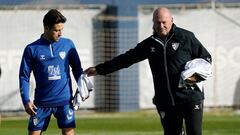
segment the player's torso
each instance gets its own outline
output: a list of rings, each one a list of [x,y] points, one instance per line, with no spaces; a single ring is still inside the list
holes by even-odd
[[[69,62],[68,58],[70,49],[71,49],[71,45],[69,45],[65,42],[62,42],[58,41],[60,42],[49,44],[50,45],[43,44],[39,44],[35,45],[32,49],[32,61],[33,72],[35,76],[36,81],[44,81],[59,80],[68,75],[69,69]]]

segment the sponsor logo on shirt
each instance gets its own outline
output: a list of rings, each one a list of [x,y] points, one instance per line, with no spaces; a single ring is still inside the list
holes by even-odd
[[[48,80],[57,80],[61,79],[60,70],[59,65],[55,66],[53,65],[49,65],[48,68]]]

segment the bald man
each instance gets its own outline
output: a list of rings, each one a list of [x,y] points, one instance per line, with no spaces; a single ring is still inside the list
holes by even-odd
[[[184,29],[177,27],[173,22],[173,17],[169,9],[162,7],[155,10],[153,14],[153,34],[138,44],[136,47],[129,50],[125,53],[115,57],[113,59],[89,68],[84,71],[88,76],[105,75],[130,66],[135,63],[148,59],[152,73],[154,84],[155,94],[153,98],[153,103],[155,104],[159,114],[164,131],[164,135],[180,135],[184,119],[187,135],[202,135],[202,122],[203,106],[204,94],[199,87],[197,87],[196,83],[202,81],[198,75],[193,75],[186,80],[186,87],[179,87],[179,82],[181,79],[181,74],[184,69],[184,67],[187,62],[197,58],[201,58],[211,63],[211,55],[198,40],[193,33]]]

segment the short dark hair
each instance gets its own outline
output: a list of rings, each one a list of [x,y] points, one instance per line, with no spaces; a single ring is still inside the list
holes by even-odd
[[[49,10],[47,14],[44,16],[43,23],[44,26],[49,26],[47,27],[51,28],[56,24],[61,23],[65,23],[67,20],[59,11],[55,9],[50,9],[52,10]]]

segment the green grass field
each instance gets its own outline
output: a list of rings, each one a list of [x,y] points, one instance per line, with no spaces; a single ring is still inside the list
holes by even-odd
[[[159,118],[155,111],[149,111],[125,113],[86,113],[82,114],[80,110],[77,114],[77,121],[76,135],[163,135],[162,128],[160,123]],[[204,113],[203,131],[203,135],[240,135],[240,115],[232,113]],[[2,117],[0,128],[0,135],[27,135],[27,116],[20,117]],[[61,133],[56,124],[56,120],[53,118],[51,121],[47,131],[42,134],[46,135],[60,135]]]

